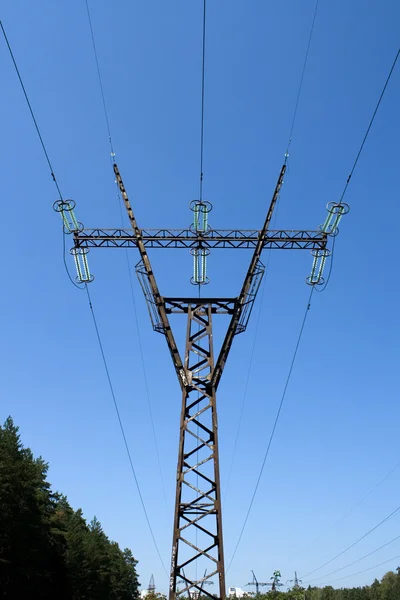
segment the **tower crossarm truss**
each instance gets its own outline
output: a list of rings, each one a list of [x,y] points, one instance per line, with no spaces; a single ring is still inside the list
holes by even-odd
[[[225,249],[229,248],[244,249],[254,249],[257,245],[261,234],[261,230],[236,230],[212,229],[200,236],[189,229],[140,229],[140,235],[145,248],[182,249],[196,248],[201,244],[203,248],[212,249]],[[324,250],[327,244],[328,234],[318,230],[266,230],[263,240],[263,249],[285,249]],[[128,229],[118,228],[109,229],[105,228],[96,228],[78,230],[74,232],[74,243],[76,248],[123,248],[138,247],[138,241],[134,233]]]

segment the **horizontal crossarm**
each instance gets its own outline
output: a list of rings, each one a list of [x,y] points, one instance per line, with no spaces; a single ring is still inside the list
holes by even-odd
[[[164,297],[164,300],[167,314],[176,313],[188,313],[191,308],[198,307],[200,298],[168,298]],[[201,298],[201,302],[205,305],[209,305],[212,314],[228,314],[232,315],[237,302],[237,298]],[[199,312],[202,309],[198,309]]]
[[[200,243],[202,248],[217,249],[235,248],[244,249],[255,249],[260,239],[261,230],[229,230],[221,229],[217,230],[211,229],[205,234],[200,236],[189,229],[141,229],[140,233],[141,239],[145,248],[182,248],[187,249],[199,247]],[[327,234],[318,230],[271,230],[265,232],[262,242],[262,249],[325,249],[327,244]],[[125,248],[138,247],[138,240],[135,234],[129,229],[118,229],[94,228],[74,232],[74,247],[103,248]]]

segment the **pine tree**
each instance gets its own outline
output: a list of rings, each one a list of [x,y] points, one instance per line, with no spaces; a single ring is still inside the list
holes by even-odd
[[[54,502],[46,477],[48,466],[41,458],[34,459],[31,451],[22,446],[18,429],[9,417],[0,431],[0,586],[3,592],[3,598],[33,597],[42,599],[58,597],[63,598],[63,585],[65,581],[65,569],[54,538],[51,532],[51,517],[54,510]]]

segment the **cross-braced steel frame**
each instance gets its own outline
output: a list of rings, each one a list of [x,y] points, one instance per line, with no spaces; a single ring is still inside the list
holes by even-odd
[[[261,256],[263,248],[326,250],[327,234],[321,231],[270,230],[270,225],[287,166],[282,166],[262,230],[211,230],[200,232],[187,229],[142,230],[138,226],[117,165],[114,163],[114,171],[133,231],[122,229],[86,229],[73,232],[75,248],[109,247],[137,248],[141,258],[136,269],[146,300],[153,328],[165,337],[182,392],[175,509],[174,520],[169,599],[175,600],[177,595],[199,593],[213,599],[223,600],[226,596],[222,526],[216,393],[229,353],[235,335],[245,331],[264,271]],[[234,298],[168,298],[161,296],[147,252],[147,248],[245,248],[253,250],[250,264],[239,295]],[[182,361],[169,321],[169,316],[175,313],[187,314],[187,327],[185,353]],[[231,318],[216,361],[213,350],[212,317],[219,314],[226,314]],[[219,593],[212,593],[203,587],[218,575]],[[201,574],[189,576],[198,561],[201,566]]]
[[[215,388],[211,382],[214,369],[212,326],[213,302],[199,299],[188,304],[188,317],[184,365],[188,383],[182,391],[182,403],[180,423],[180,436],[177,471],[176,506],[174,520],[170,585],[172,594],[176,593],[177,584],[184,582],[180,592],[184,593],[193,590],[208,595],[208,591],[203,590],[205,580],[218,575],[220,590],[225,590],[224,558],[223,551],[217,417]],[[200,557],[206,574],[195,581],[186,577],[184,569]]]

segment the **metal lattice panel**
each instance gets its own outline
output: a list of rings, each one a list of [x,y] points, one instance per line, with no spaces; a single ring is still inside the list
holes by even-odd
[[[218,597],[223,598],[225,594],[219,466],[218,447],[218,434],[215,389],[209,386],[214,367],[214,361],[212,339],[212,321],[213,304],[199,300],[196,304],[189,304],[184,367],[188,385],[183,389],[177,474],[176,508],[174,525],[170,583],[170,599],[193,590],[215,599],[215,595],[204,589],[204,582],[211,579],[218,573],[220,590]]]
[[[210,230],[201,236],[188,229],[144,229],[139,231],[145,248],[196,248],[200,243],[203,248],[213,249],[233,248],[254,249],[258,243],[261,230]],[[318,230],[270,230],[265,232],[263,243],[263,248],[280,249],[325,249],[327,242],[327,234]],[[133,247],[138,247],[138,240],[131,229],[97,229],[85,229],[74,232],[74,242],[76,247],[100,248]]]

